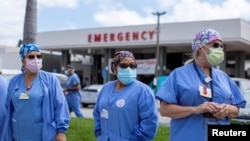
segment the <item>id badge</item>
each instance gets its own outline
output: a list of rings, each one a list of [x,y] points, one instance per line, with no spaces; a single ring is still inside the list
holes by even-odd
[[[101,117],[107,119],[108,119],[108,110],[104,109],[103,109],[101,113]]]
[[[208,98],[212,98],[211,89],[207,87],[205,85],[203,86],[199,86],[199,91],[201,96]]]
[[[19,97],[19,99],[29,99],[29,94],[27,93],[21,93]]]

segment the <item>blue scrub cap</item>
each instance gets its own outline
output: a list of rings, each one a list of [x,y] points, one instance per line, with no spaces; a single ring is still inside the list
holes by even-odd
[[[19,52],[21,59],[22,61],[24,59],[25,55],[33,51],[40,52],[40,50],[38,46],[39,45],[33,44],[29,43],[31,44],[24,44],[21,48]]]
[[[220,40],[222,43],[222,39],[220,35],[216,30],[208,28],[204,28],[206,29],[203,29],[197,33],[196,34],[192,42],[192,48],[193,52],[206,45],[211,42],[216,40]]]

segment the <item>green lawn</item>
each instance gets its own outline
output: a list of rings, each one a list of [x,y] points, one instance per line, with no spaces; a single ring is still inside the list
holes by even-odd
[[[95,141],[95,138],[93,132],[94,127],[94,123],[93,119],[85,118],[72,118],[71,120],[69,129],[67,133],[67,141]],[[169,141],[169,127],[164,125],[160,125],[158,129],[157,135],[155,139],[152,141]]]

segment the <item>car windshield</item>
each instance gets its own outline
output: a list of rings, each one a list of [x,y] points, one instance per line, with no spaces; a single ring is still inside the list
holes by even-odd
[[[56,76],[60,83],[61,87],[65,87],[66,86],[68,77],[66,75],[58,73],[51,73],[54,74]]]
[[[22,72],[20,71],[22,70],[8,69],[2,69],[1,72],[2,70],[2,74],[1,74],[5,80],[9,83],[10,79],[14,76]]]
[[[13,76],[13,74],[4,74],[2,75],[4,79],[8,82],[10,81],[10,80]]]
[[[241,78],[233,78],[234,81],[237,85],[243,92],[246,91],[250,90],[250,80]]]
[[[245,92],[244,95],[245,98],[247,102],[246,105],[247,108],[250,108],[250,90],[249,90]]]

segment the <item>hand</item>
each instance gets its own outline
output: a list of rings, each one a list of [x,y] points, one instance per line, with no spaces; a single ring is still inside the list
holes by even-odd
[[[58,133],[56,136],[56,141],[67,141],[66,136],[64,133]]]
[[[67,92],[67,88],[63,88],[63,93],[66,93]]]
[[[214,113],[218,112],[218,109],[219,111],[221,107],[218,103],[212,102],[205,102],[196,107],[196,109],[195,114],[208,113]]]
[[[220,108],[217,112],[213,113],[213,116],[219,119],[226,117],[229,115],[230,109],[229,105],[225,104],[220,104]]]

